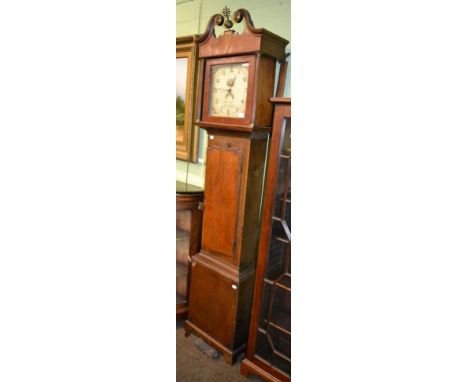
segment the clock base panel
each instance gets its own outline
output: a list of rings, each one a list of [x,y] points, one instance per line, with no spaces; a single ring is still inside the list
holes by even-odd
[[[224,359],[227,364],[232,365],[237,361],[240,357],[245,355],[246,347],[246,343],[235,349],[231,350],[212,337],[201,329],[195,325],[189,320],[187,320],[184,325],[185,333],[186,338],[192,333],[199,337],[222,354]]]

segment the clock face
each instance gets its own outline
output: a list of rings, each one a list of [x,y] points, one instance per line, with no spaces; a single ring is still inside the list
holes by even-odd
[[[237,63],[233,64],[217,65],[212,66],[209,115],[216,116],[238,118],[244,118],[245,114],[247,95],[249,63]]]

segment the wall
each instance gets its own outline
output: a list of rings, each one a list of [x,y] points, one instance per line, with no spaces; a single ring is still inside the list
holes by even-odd
[[[225,6],[229,7],[233,13],[240,8],[244,8],[249,11],[256,27],[264,28],[290,41],[291,41],[291,0],[286,0],[177,0],[176,11],[176,35],[178,36],[204,33],[208,22],[210,18],[213,14],[220,13]],[[190,183],[203,186],[204,182],[204,166],[206,151],[206,144],[207,140],[204,130],[201,129],[199,163],[189,163],[184,161],[176,160],[176,174],[177,180],[184,181],[187,179]],[[284,96],[290,97],[290,86],[291,58],[290,56]],[[286,49],[287,52],[291,52],[291,42]]]

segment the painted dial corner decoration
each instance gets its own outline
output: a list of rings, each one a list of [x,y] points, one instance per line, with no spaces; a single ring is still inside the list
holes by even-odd
[[[247,99],[248,73],[249,63],[237,63],[235,64],[215,65],[212,67],[209,114],[215,116],[237,118],[244,118]]]

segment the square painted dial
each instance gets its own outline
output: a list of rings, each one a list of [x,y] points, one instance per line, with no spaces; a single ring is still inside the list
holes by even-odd
[[[247,92],[249,68],[249,63],[236,63],[234,64],[213,65],[211,71],[211,79],[210,100],[209,115],[214,116],[240,118],[244,119],[247,99]]]

